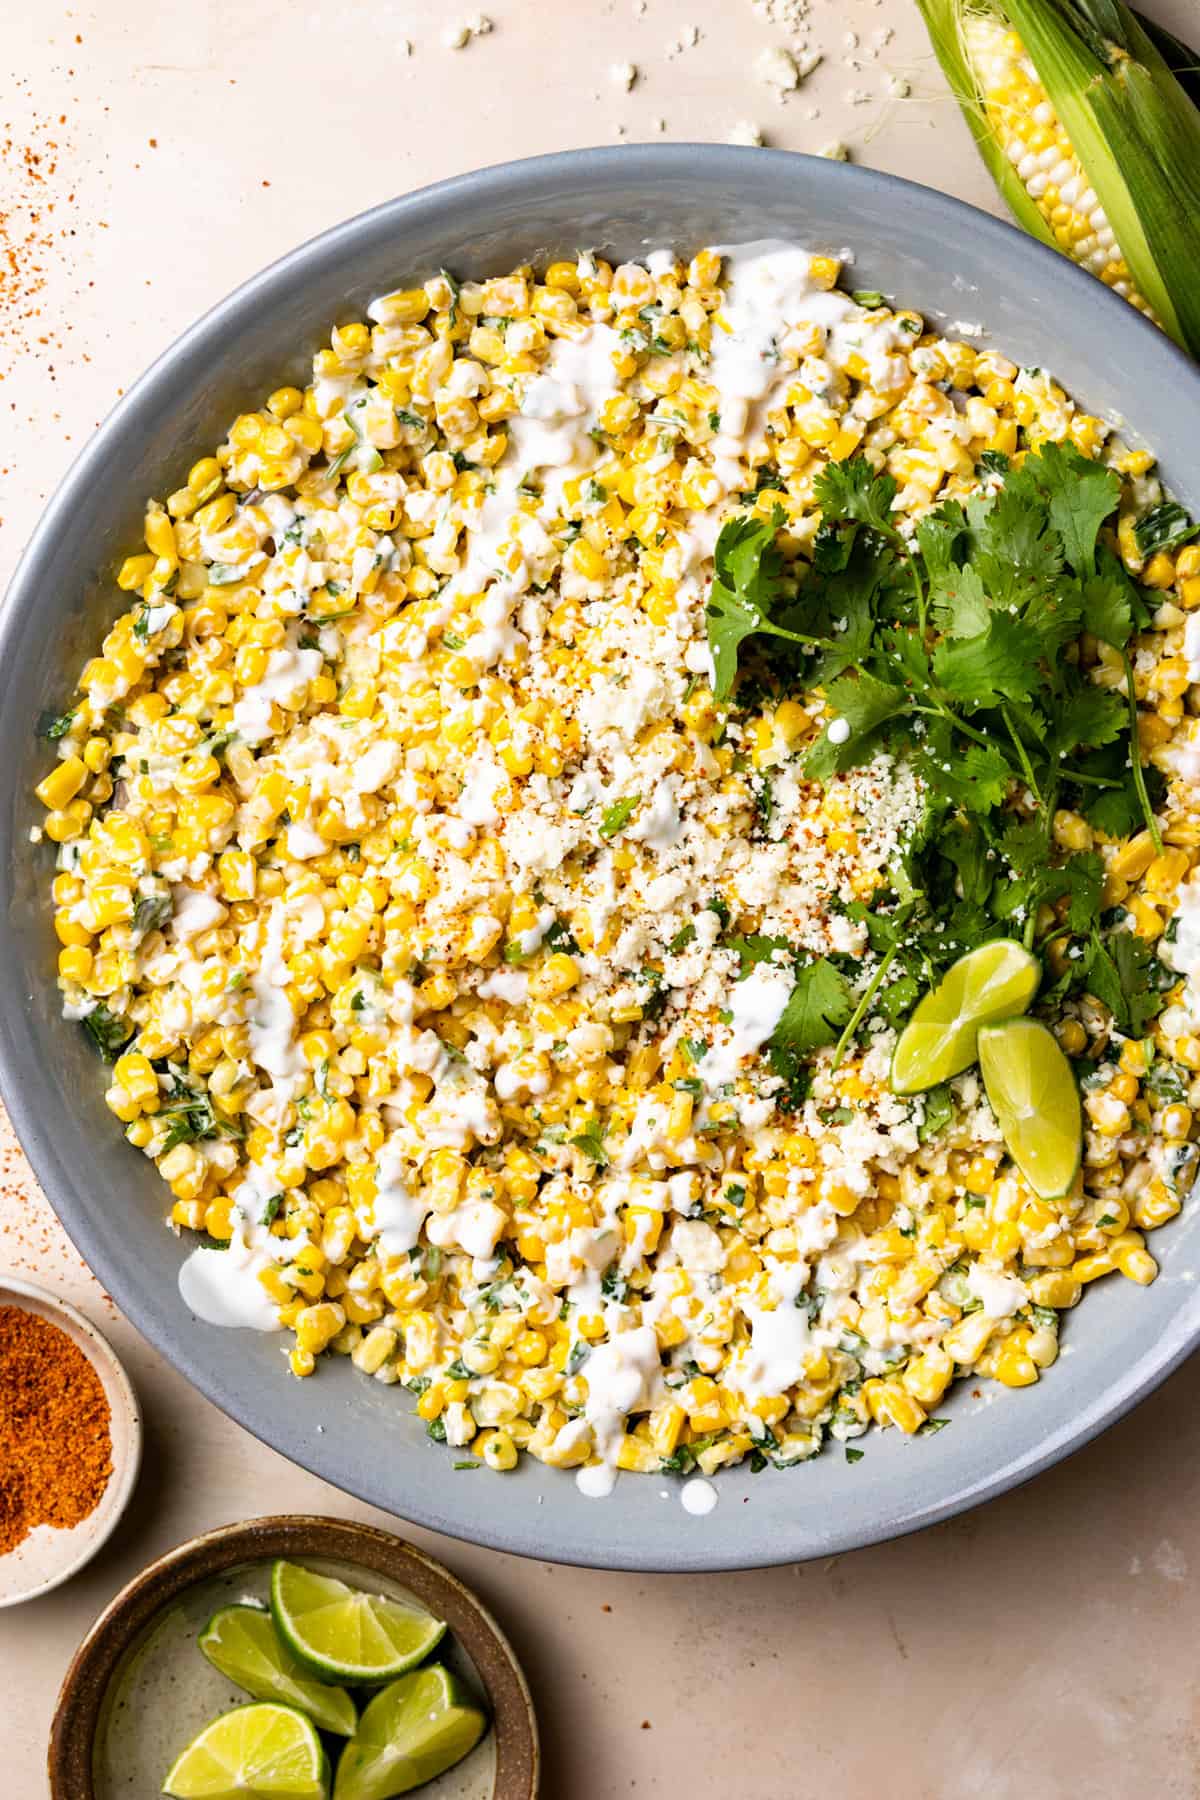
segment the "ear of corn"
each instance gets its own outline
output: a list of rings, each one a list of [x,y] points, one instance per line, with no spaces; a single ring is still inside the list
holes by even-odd
[[[1155,43],[1120,0],[918,0],[934,46],[982,154],[1015,218],[1029,232],[1061,250],[1147,313],[1184,347],[1200,355],[1200,290],[1193,275],[1200,258],[1200,115]]]

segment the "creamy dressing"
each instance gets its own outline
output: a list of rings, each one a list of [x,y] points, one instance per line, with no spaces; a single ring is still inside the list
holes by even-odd
[[[616,1482],[616,1462],[624,1432],[624,1421],[632,1412],[650,1407],[661,1384],[661,1366],[657,1338],[651,1326],[639,1326],[593,1348],[583,1368],[589,1392],[583,1415],[592,1428],[594,1447],[601,1461],[577,1471],[576,1482],[581,1492],[594,1499],[608,1496]]]
[[[716,1488],[708,1481],[700,1477],[693,1477],[683,1483],[680,1495],[681,1503],[685,1511],[694,1516],[705,1516],[712,1512],[718,1503],[718,1494]]]
[[[266,673],[260,682],[245,690],[233,708],[233,724],[238,735],[249,744],[258,744],[271,734],[271,706],[294,700],[298,692],[320,674],[324,659],[320,650],[287,647],[272,651],[268,657]]]
[[[306,1070],[296,1035],[296,1018],[286,989],[290,976],[283,954],[283,943],[286,917],[283,905],[278,900],[271,906],[264,947],[259,967],[249,982],[254,1006],[247,1019],[250,1053],[255,1063],[271,1075],[275,1086],[285,1091],[288,1098]]]
[[[605,401],[620,391],[611,356],[621,347],[619,337],[609,326],[597,324],[580,331],[577,337],[555,339],[540,372],[527,385],[520,412],[508,424],[509,445],[494,474],[495,490],[483,503],[476,522],[466,530],[467,558],[444,592],[443,605],[462,595],[487,589],[477,609],[478,626],[464,644],[464,654],[487,668],[504,660],[527,640],[511,620],[515,605],[531,584],[526,540],[544,535],[537,521],[518,507],[523,483],[531,480],[542,488],[541,516],[552,519],[560,509],[565,482],[594,468],[599,452],[588,432]]]
[[[178,883],[172,890],[173,910],[170,925],[175,938],[186,942],[219,923],[226,917],[226,909],[215,897]]]
[[[773,1266],[771,1282],[778,1303],[770,1309],[753,1300],[741,1300],[741,1310],[751,1328],[751,1340],[733,1373],[737,1385],[749,1399],[780,1394],[804,1379],[805,1358],[816,1347],[807,1309],[795,1303],[808,1282],[809,1272],[806,1262]]]
[[[812,255],[800,247],[777,240],[764,240],[717,247],[726,260],[727,298],[713,322],[711,359],[704,378],[719,391],[720,430],[713,444],[715,471],[725,493],[745,487],[744,457],[763,448],[766,415],[797,378],[796,370],[780,364],[783,351],[806,355],[810,326],[817,325],[825,332],[827,345],[840,360],[855,349],[867,364],[872,385],[885,391],[903,378],[896,352],[902,342],[893,323],[870,323],[866,311],[842,291],[826,289],[812,279]]]
[[[1185,1001],[1193,1018],[1200,1018],[1200,880],[1194,877],[1181,886],[1177,894],[1178,908],[1175,916],[1176,926],[1173,942],[1161,944],[1160,954],[1165,962],[1178,973],[1186,977]],[[1189,616],[1189,624],[1196,615]]]
[[[729,1040],[707,1051],[697,1066],[697,1072],[707,1089],[713,1091],[734,1080],[744,1059],[760,1050],[777,1028],[795,983],[792,968],[761,963],[743,980],[735,985],[730,1002],[732,1015]]]
[[[191,1251],[179,1269],[178,1282],[180,1294],[189,1311],[209,1325],[272,1331],[280,1329],[276,1307],[259,1281],[260,1272],[273,1264],[271,1258],[236,1234],[227,1247],[221,1250],[199,1247]]]
[[[402,1156],[394,1139],[389,1139],[380,1149],[376,1166],[376,1194],[372,1209],[372,1221],[369,1231],[359,1219],[359,1231],[374,1236],[386,1256],[400,1256],[416,1248],[429,1210],[429,1205],[411,1193],[402,1175]]]

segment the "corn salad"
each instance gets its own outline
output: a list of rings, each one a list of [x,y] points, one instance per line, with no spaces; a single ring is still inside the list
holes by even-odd
[[[43,783],[63,1003],[113,1061],[106,1102],[170,1189],[170,1224],[194,1245],[180,1280],[186,1304],[214,1322],[287,1330],[290,1372],[308,1378],[331,1352],[377,1381],[407,1386],[432,1436],[504,1471],[525,1451],[603,1493],[618,1470],[710,1473],[748,1457],[786,1467],[877,1425],[926,1431],[956,1377],[1029,1386],[1057,1359],[1060,1314],[1111,1271],[1144,1285],[1158,1272],[1144,1236],[1177,1214],[1194,1165],[1200,1031],[1183,983],[1192,931],[1179,931],[1170,1001],[1147,1036],[1122,1038],[1099,1000],[1074,997],[1052,1022],[1062,1047],[1087,1063],[1083,1168],[1062,1200],[1037,1199],[1009,1160],[975,1072],[958,1076],[944,1117],[889,1090],[892,1028],[817,1054],[808,1094],[788,1096],[764,1049],[788,996],[789,971],[769,954],[745,973],[733,943],[755,936],[841,959],[863,988],[876,962],[854,908],[885,889],[922,815],[922,781],[888,752],[824,783],[803,778],[800,759],[828,720],[822,693],[743,682],[730,706],[717,706],[703,613],[721,521],[780,509],[790,555],[811,557],[821,520],[813,483],[826,464],[858,453],[895,477],[900,528],[981,484],[981,457],[1067,442],[1121,474],[1125,494],[1113,541],[1158,608],[1137,642],[1134,679],[1142,754],[1163,776],[1158,829],[1111,839],[1065,809],[1053,818],[1056,843],[1103,858],[1104,901],[1163,954],[1200,842],[1195,806],[1200,548],[1141,555],[1134,519],[1158,495],[1152,461],[1077,407],[1049,375],[944,336],[917,313],[839,289],[839,262],[793,248],[610,265],[592,254],[461,286],[446,275],[382,297],[316,355],[309,387],[277,389],[145,515],[144,543],[116,576],[129,604],[85,667]],[[1121,658],[1085,637],[1080,658],[1097,686],[1121,687]]]

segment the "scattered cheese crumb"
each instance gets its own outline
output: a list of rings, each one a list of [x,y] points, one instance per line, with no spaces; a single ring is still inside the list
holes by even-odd
[[[755,63],[755,72],[763,83],[775,89],[780,95],[798,88],[800,81],[799,68],[791,52],[781,46],[773,46],[761,52]]]
[[[851,88],[846,91],[845,96],[846,102],[850,105],[859,106],[869,103],[872,97],[869,90],[862,88]]]
[[[636,65],[631,62],[615,63],[610,67],[610,78],[617,85],[621,87],[627,92],[631,90],[637,80],[639,71]]]
[[[398,43],[399,54],[404,57],[410,57],[413,53],[413,45],[410,39],[401,37]]]
[[[848,162],[850,158],[848,147],[842,142],[837,140],[828,143],[819,149],[818,154],[824,158],[840,162]]]
[[[763,131],[752,121],[742,120],[734,124],[728,135],[727,142],[732,145],[750,147],[762,147],[764,143]]]
[[[752,9],[766,21],[795,35],[800,33],[805,28],[808,11],[808,0],[751,0]]]
[[[659,133],[665,132],[666,128],[666,120],[662,117],[657,117],[652,122],[654,130]]]
[[[908,98],[911,94],[911,85],[909,81],[901,77],[892,77],[889,83],[889,92],[896,98]]]

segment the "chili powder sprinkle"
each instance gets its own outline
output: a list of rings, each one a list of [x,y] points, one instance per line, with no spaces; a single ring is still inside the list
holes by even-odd
[[[96,1508],[112,1473],[110,1410],[101,1380],[88,1358],[57,1324],[12,1305],[0,1307],[0,1556],[16,1548],[34,1527],[43,1524],[66,1529],[76,1526]]]

